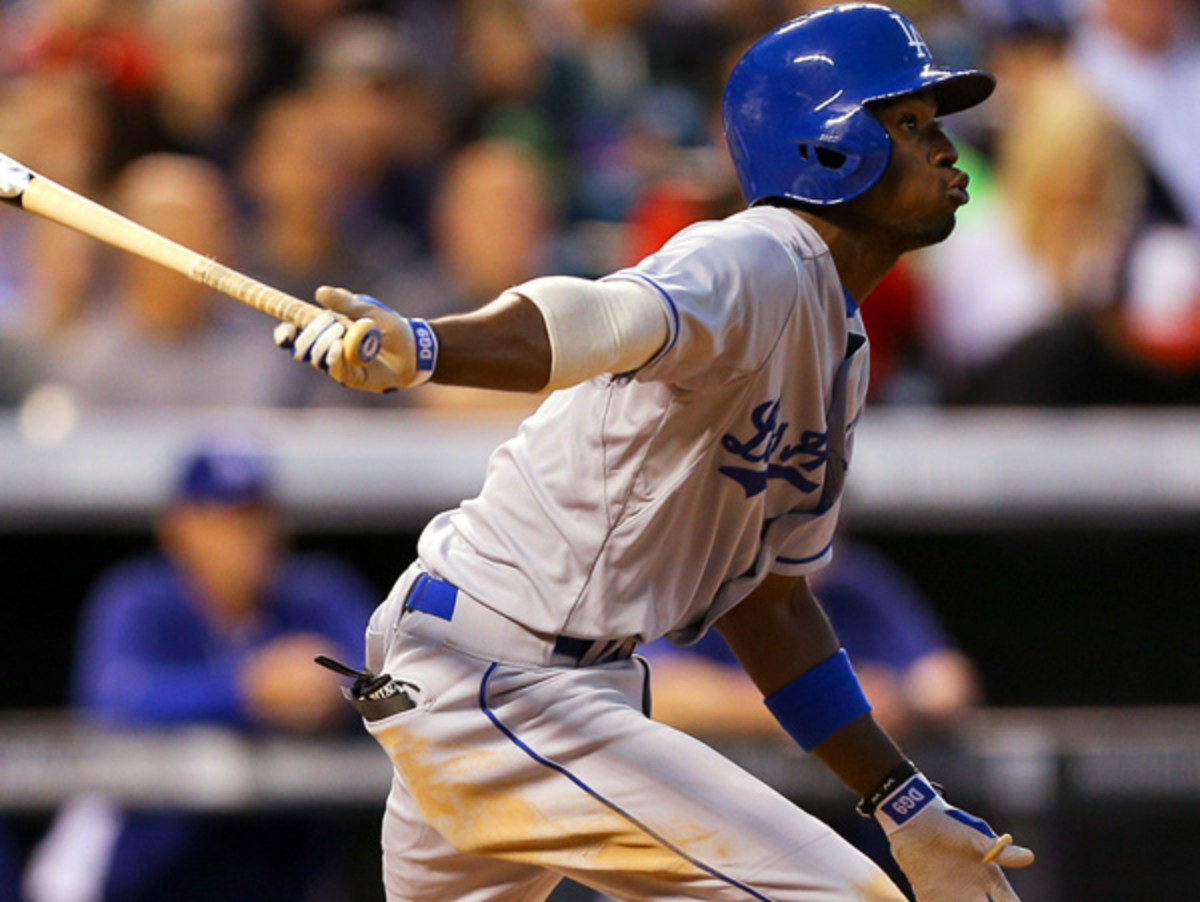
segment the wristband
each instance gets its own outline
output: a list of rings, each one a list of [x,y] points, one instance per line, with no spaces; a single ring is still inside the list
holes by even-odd
[[[873,792],[861,799],[856,806],[856,811],[865,818],[869,818],[873,816],[880,803],[897,788],[911,777],[918,773],[916,766],[910,761],[906,760],[890,771]]]
[[[776,719],[806,752],[810,752],[834,733],[871,710],[844,649],[839,649],[837,653],[799,676],[763,700]]]
[[[888,835],[900,828],[931,804],[935,804],[949,811],[949,806],[945,803],[929,781],[918,771],[899,784],[879,802],[874,812],[874,816]]]
[[[439,344],[435,331],[424,319],[416,318],[410,318],[406,321],[412,333],[415,347],[415,373],[413,379],[407,387],[414,387],[429,381],[433,375],[438,360]]]

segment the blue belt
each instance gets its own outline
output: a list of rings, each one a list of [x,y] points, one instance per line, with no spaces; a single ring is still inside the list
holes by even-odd
[[[559,634],[554,640],[554,654],[563,656],[576,665],[593,656],[589,663],[600,664],[628,659],[636,647],[636,640],[631,638],[616,640],[594,640]],[[405,602],[405,610],[417,611],[452,622],[459,591],[452,583],[421,573],[414,581]],[[601,646],[613,646],[606,649]]]

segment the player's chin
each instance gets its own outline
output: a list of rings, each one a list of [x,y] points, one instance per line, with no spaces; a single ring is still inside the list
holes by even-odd
[[[915,250],[943,242],[951,235],[957,225],[954,211],[948,213],[930,217],[910,223],[908,230],[906,245],[908,250]]]
[[[951,213],[938,225],[930,230],[930,244],[937,244],[949,238],[956,226],[957,222],[955,214]]]

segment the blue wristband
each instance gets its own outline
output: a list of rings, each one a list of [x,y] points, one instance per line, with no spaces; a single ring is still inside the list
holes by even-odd
[[[418,318],[409,318],[408,323],[413,335],[416,351],[416,371],[414,380],[411,387],[422,384],[431,378],[436,367],[439,349],[438,339],[433,329],[425,320]]]
[[[799,676],[764,699],[767,708],[804,750],[810,752],[831,735],[872,709],[843,648],[837,653]]]

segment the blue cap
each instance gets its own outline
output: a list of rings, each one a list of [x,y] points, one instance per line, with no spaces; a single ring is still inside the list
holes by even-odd
[[[272,493],[270,469],[265,455],[243,442],[218,441],[206,443],[195,447],[184,459],[178,474],[174,494],[176,500],[214,503],[234,505],[268,500]]]

